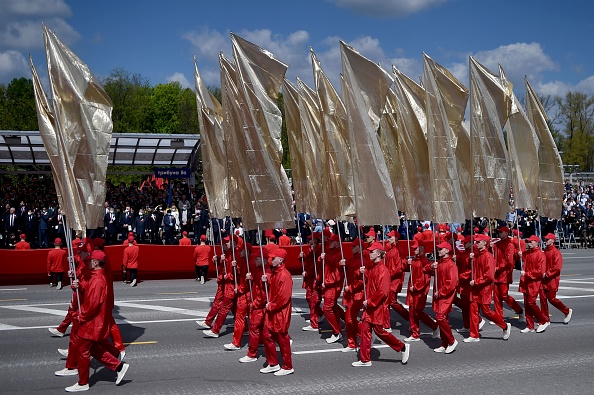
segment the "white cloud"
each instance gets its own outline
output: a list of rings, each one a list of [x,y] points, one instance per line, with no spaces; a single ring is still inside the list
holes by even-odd
[[[179,82],[182,88],[193,88],[194,85],[186,78],[184,74],[180,72],[176,72],[170,76],[166,77],[166,81],[169,82]]]
[[[404,16],[418,12],[431,7],[438,6],[447,0],[327,0],[341,7],[346,8],[356,13],[364,15],[383,18]]]
[[[10,51],[0,52],[0,81],[9,81],[13,78],[25,76],[31,78],[30,68],[27,59],[23,55],[23,54],[17,51],[9,50]]]

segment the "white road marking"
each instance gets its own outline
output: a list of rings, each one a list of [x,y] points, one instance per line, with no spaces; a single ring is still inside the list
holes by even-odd
[[[171,307],[154,305],[147,305],[129,302],[116,302],[115,305],[119,307],[125,307],[142,309],[151,310],[181,314],[186,315],[190,315],[195,317],[200,316],[207,316],[208,312]]]
[[[67,311],[68,310],[61,310],[44,308],[25,305],[18,305],[16,306],[0,306],[0,307],[8,309],[33,312],[60,316],[62,317],[66,315]]]
[[[295,355],[312,354],[323,353],[338,352],[342,352],[343,348],[332,348],[330,349],[309,350],[303,351],[293,351],[292,354]],[[375,345],[371,347],[375,349],[383,348],[387,348],[390,346],[386,345]]]
[[[27,288],[0,288],[0,291],[20,291],[27,290]]]

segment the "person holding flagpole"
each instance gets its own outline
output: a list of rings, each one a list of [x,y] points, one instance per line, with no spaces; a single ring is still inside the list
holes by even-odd
[[[346,266],[348,285],[345,287],[343,295],[343,304],[346,308],[345,317],[345,323],[347,339],[347,346],[341,351],[346,352],[356,350],[358,345],[357,336],[359,333],[358,327],[359,323],[358,318],[360,312],[363,307],[364,294],[363,283],[363,274],[361,271],[361,260],[363,259],[365,267],[369,267],[369,253],[367,250],[361,251],[361,246],[359,238],[357,236],[352,243],[352,256],[349,260],[340,260],[340,266]],[[360,256],[363,252],[363,258]]]
[[[325,341],[330,344],[337,342],[342,338],[340,326],[340,318],[344,319],[344,312],[338,304],[338,300],[340,296],[344,279],[344,275],[339,266],[341,258],[340,245],[340,240],[338,234],[332,234],[329,238],[329,244],[326,250],[320,255],[320,259],[325,262],[324,269],[324,278],[322,284],[324,302],[322,310],[326,319],[332,330],[332,335]]]
[[[562,323],[568,324],[571,319],[573,310],[569,308],[558,299],[556,295],[559,286],[560,274],[562,269],[563,261],[562,255],[555,245],[556,237],[553,233],[548,233],[545,237],[545,245],[546,269],[543,275],[542,282],[542,286],[540,290],[540,297],[541,309],[545,317],[549,318],[549,313],[548,304],[549,302],[556,308],[565,315]]]
[[[389,237],[388,244],[389,249],[385,255],[385,263],[390,271],[390,291],[389,306],[406,321],[410,320],[409,312],[404,307],[398,300],[398,294],[402,291],[405,273],[405,268],[404,264],[406,261],[401,259],[397,245],[398,243],[398,234],[395,230],[391,230],[387,235]],[[390,322],[388,316],[388,324]]]
[[[447,354],[454,352],[458,343],[453,336],[448,316],[452,309],[452,306],[458,284],[458,274],[456,265],[450,255],[453,250],[452,245],[445,241],[437,245],[438,260],[431,264],[431,269],[436,270],[434,280],[433,309],[436,315],[436,320],[440,330],[441,342],[441,346],[433,350],[439,353],[443,352]]]
[[[514,258],[515,250],[512,239],[509,236],[510,230],[507,226],[503,226],[498,229],[500,240],[496,242],[492,242],[491,246],[495,254],[496,261],[496,265],[494,285],[494,309],[496,313],[503,316],[503,301],[518,314],[521,322],[524,314],[523,309],[513,297],[508,294],[509,286],[513,281]]]
[[[321,307],[321,263],[316,259],[321,253],[321,247],[319,243],[321,236],[320,232],[314,232],[311,237],[311,243],[310,250],[303,256],[305,268],[303,274],[303,283],[302,287],[306,289],[306,301],[308,302],[310,313],[309,324],[301,329],[304,331],[318,331],[319,319],[324,316]],[[302,251],[299,256],[303,255]]]
[[[526,327],[520,331],[523,333],[529,333],[534,331],[535,318],[539,324],[536,332],[540,333],[546,330],[549,325],[548,317],[545,316],[536,303],[537,298],[541,287],[541,280],[546,268],[546,258],[545,254],[540,248],[540,237],[533,235],[526,239],[526,245],[527,249],[525,254],[518,253],[524,260],[524,265],[521,272],[521,276],[518,290],[524,294],[524,305],[526,321]]]

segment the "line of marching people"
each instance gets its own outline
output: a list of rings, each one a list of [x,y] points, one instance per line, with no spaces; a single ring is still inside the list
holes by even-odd
[[[436,258],[429,261],[424,250],[425,240],[412,240],[407,243],[407,255],[402,257],[398,245],[398,232],[390,231],[385,242],[378,242],[373,228],[350,244],[353,253],[346,259],[340,237],[328,228],[311,236],[309,250],[300,254],[304,266],[303,283],[310,312],[309,322],[301,330],[318,332],[321,318],[326,320],[332,333],[326,340],[328,344],[340,342],[345,332],[346,338],[344,352],[359,351],[359,360],[352,363],[354,367],[371,366],[370,352],[373,334],[401,355],[403,365],[409,360],[411,343],[420,341],[420,322],[431,328],[433,338],[440,338],[441,345],[433,350],[437,353],[451,354],[459,345],[453,334],[449,318],[454,305],[461,309],[463,326],[456,332],[469,335],[463,339],[465,343],[481,342],[480,330],[487,321],[501,329],[501,339],[509,340],[512,325],[503,318],[503,303],[507,304],[527,326],[520,333],[543,332],[550,324],[548,302],[564,314],[563,323],[569,323],[573,312],[556,297],[563,258],[555,245],[556,237],[552,234],[546,234],[544,252],[540,247],[541,241],[536,235],[522,241],[517,235],[511,238],[508,226],[498,228],[499,238],[492,238],[485,234],[467,235],[451,234],[434,241]],[[232,342],[224,345],[226,350],[240,350],[243,332],[249,315],[249,338],[247,354],[238,361],[244,363],[257,361],[257,345],[264,343],[267,364],[260,372],[281,375],[293,373],[290,335],[292,279],[284,265],[286,251],[271,243],[261,247],[245,244],[241,238],[234,235],[224,239],[222,255],[213,257],[217,270],[217,290],[211,310],[204,321],[197,321],[207,337],[218,337],[228,313],[233,312],[235,320]],[[390,308],[410,324],[410,335],[401,341],[391,333]],[[524,308],[508,293],[516,260],[521,262],[520,292],[524,294]],[[397,296],[402,291],[406,272],[410,272],[407,289],[406,305],[399,303]],[[435,318],[424,312],[430,295]],[[282,360],[279,366],[275,344],[279,344]],[[341,296],[344,309],[338,304]],[[536,303],[540,296],[540,308]]]

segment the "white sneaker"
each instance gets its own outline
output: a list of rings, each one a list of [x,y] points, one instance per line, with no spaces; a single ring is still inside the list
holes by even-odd
[[[408,337],[403,340],[406,342],[416,342],[420,341],[420,338],[416,337],[415,337],[411,335],[411,336]]]
[[[309,324],[312,322],[310,321],[312,320],[308,319],[304,321],[306,322],[305,323]]]
[[[56,288],[57,290],[61,290],[62,288],[62,283],[60,280],[57,284]]]
[[[228,343],[230,344],[224,344],[224,349],[232,351],[239,350],[242,348],[237,346],[232,343]]]
[[[239,359],[239,362],[242,363],[248,363],[257,361],[257,358],[253,358],[246,355],[246,356],[243,357]]]
[[[410,353],[410,344],[404,344],[405,349],[401,352],[402,358],[401,363],[405,365],[408,361]]]
[[[467,343],[478,342],[480,341],[480,338],[470,337],[463,339],[463,342]]]
[[[130,284],[131,287],[135,287],[137,283],[137,281],[135,278]]]
[[[439,347],[434,349],[433,351],[437,353],[444,353],[446,350],[447,349],[442,346]]]
[[[121,367],[121,370],[117,371],[117,374],[116,385],[119,385],[123,379],[129,367],[129,364],[125,363],[123,363]]]
[[[432,338],[435,339],[439,337],[440,337],[440,329],[439,327],[435,329],[432,333]]]
[[[410,306],[409,305],[403,304],[402,306],[407,310],[409,310]]]
[[[316,331],[317,333],[318,329],[316,328],[311,327],[311,325],[309,325],[301,328],[303,329],[301,330],[306,331]]]
[[[280,370],[281,369],[279,365],[278,364],[276,365],[269,365],[261,369],[260,370],[261,373],[266,374],[276,372]]]
[[[294,373],[294,369],[292,368],[290,369],[281,369],[275,372],[274,373],[275,376],[283,376],[288,375]]]
[[[203,330],[203,334],[207,337],[218,338],[219,336],[219,334],[218,333],[214,333],[212,330],[208,329],[209,330]]]
[[[354,367],[367,367],[372,366],[372,362],[371,361],[367,362],[356,361],[351,364]]]
[[[545,324],[539,325],[537,329],[536,328],[536,333],[541,333],[545,331],[546,329],[550,324],[550,322],[546,322]]]
[[[63,337],[64,335],[65,334],[59,331],[55,328],[48,328],[48,331],[53,335],[59,337]]]
[[[495,322],[493,321],[489,321],[490,326],[491,325],[495,325]]]
[[[76,383],[73,385],[65,388],[65,391],[70,392],[78,392],[85,391],[89,390],[89,386],[88,384],[82,385],[78,385],[80,384]]]
[[[573,310],[571,309],[570,308],[568,314],[564,316],[563,322],[564,324],[568,324],[572,317],[572,314]]]
[[[525,313],[524,311],[520,313],[519,312],[518,319],[521,322],[525,322]]]
[[[392,328],[390,327],[386,328],[383,329],[388,333],[392,333]]]
[[[448,354],[454,352],[458,344],[458,342],[456,339],[453,344],[447,346],[446,350],[445,348],[445,353]]]
[[[503,330],[503,340],[508,340],[511,334],[511,324],[509,323],[506,324],[506,328],[507,329]]]
[[[521,330],[519,331],[522,333],[533,333],[536,331],[532,328],[527,327]]]
[[[346,352],[344,353],[348,352],[357,351],[357,348],[347,347],[346,347],[342,349],[341,352]]]
[[[118,358],[120,361],[121,363],[124,360],[126,353],[125,349],[124,351],[123,349],[118,356]]]
[[[197,319],[196,324],[199,326],[203,328],[210,328],[210,326],[205,323],[207,322],[198,320]]]
[[[329,344],[331,344],[341,340],[342,338],[342,337],[341,333],[339,333],[335,335],[334,334],[330,337],[326,339],[326,342]]]
[[[58,351],[62,356],[67,357],[68,357],[69,351],[68,349],[58,349]]]
[[[57,376],[69,376],[78,375],[78,369],[71,369],[65,368],[63,369],[55,372],[56,377]]]
[[[201,276],[200,280],[200,284],[204,284],[205,282],[204,276]]]
[[[487,322],[483,319],[482,318],[479,324],[479,330],[481,330],[485,324]]]

